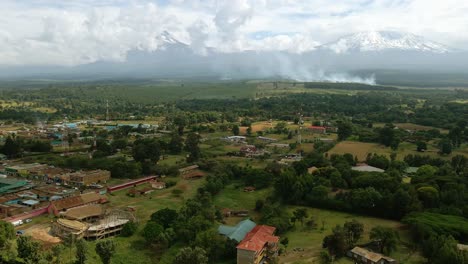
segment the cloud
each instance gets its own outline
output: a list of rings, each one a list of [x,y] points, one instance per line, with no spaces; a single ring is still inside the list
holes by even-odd
[[[456,48],[466,48],[468,44],[468,35],[464,34],[468,26],[468,0],[447,0],[442,2],[435,0],[337,0],[332,3],[328,0],[293,1],[289,0],[108,0],[98,1],[88,0],[66,1],[44,0],[33,1],[19,0],[3,0],[0,4],[0,63],[4,65],[75,65],[100,61],[123,61],[131,50],[155,51],[165,45],[159,36],[166,31],[182,42],[188,44],[197,54],[205,54],[210,47],[226,53],[245,50],[267,51],[280,50],[298,54],[314,49],[317,45],[331,41],[343,35],[366,30],[395,30],[415,33]],[[256,37],[255,32],[268,32],[268,34]]]

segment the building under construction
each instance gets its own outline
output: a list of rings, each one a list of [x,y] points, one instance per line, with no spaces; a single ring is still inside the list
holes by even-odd
[[[83,238],[87,240],[97,240],[102,239],[120,234],[123,227],[127,222],[136,221],[135,217],[131,212],[122,210],[114,209],[104,210],[100,205],[92,204],[70,209],[60,215],[62,216],[53,224],[52,229],[53,234],[62,238],[65,238],[71,235],[77,239]]]

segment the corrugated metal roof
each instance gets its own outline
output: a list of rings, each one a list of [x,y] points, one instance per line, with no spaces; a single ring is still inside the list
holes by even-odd
[[[242,241],[248,232],[250,232],[256,225],[257,224],[249,219],[247,219],[240,222],[235,226],[231,226],[221,225],[219,226],[218,231],[219,233],[237,241],[238,242]]]

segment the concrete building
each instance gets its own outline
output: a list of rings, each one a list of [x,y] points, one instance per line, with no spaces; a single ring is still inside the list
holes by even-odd
[[[237,264],[258,264],[269,263],[277,258],[278,252],[278,247],[279,237],[274,235],[276,228],[271,226],[262,225],[258,225],[253,228],[237,246]]]
[[[92,184],[103,183],[110,179],[110,172],[105,170],[94,170],[90,171],[80,171],[72,173],[69,174],[70,178],[69,180],[69,184],[77,186],[87,186]]]

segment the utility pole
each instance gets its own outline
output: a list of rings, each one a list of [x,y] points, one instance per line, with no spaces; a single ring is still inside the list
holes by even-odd
[[[110,101],[106,100],[106,121],[109,121],[109,102]]]
[[[299,112],[298,114],[299,118],[298,125],[299,123],[299,128],[297,138],[297,143],[300,145],[302,142],[302,138],[301,133],[303,125],[303,118],[302,120],[303,115]]]

